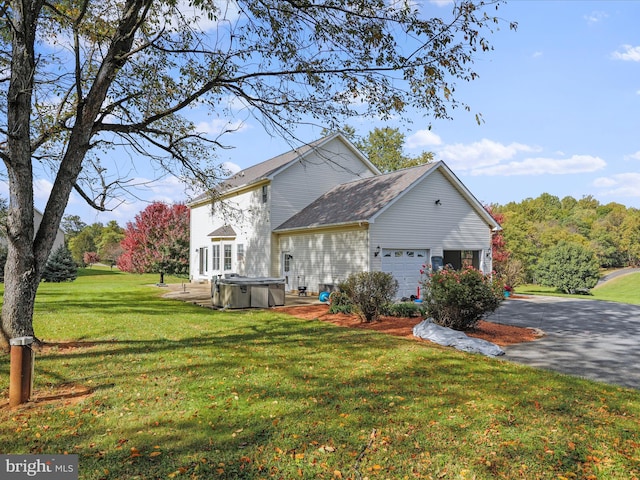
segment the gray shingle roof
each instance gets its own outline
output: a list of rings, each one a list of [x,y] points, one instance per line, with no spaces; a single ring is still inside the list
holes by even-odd
[[[368,221],[397,198],[426,173],[439,164],[435,163],[422,165],[385,174],[358,180],[335,187],[313,202],[308,206],[276,228],[275,231],[335,225],[363,221]]]
[[[281,168],[302,156],[338,134],[333,134],[289,151],[255,165],[242,170],[222,182],[218,187],[218,192],[222,194],[230,190],[243,186],[252,184],[267,178]],[[210,194],[206,193],[193,199],[191,203],[197,203],[210,198]]]
[[[236,234],[235,230],[229,225],[225,225],[220,227],[207,235],[208,237],[221,238],[235,238]]]

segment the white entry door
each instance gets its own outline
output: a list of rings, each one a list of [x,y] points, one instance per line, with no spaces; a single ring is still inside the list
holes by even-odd
[[[408,297],[412,295],[417,296],[421,278],[420,271],[423,265],[428,264],[428,250],[424,249],[382,249],[382,272],[391,273],[398,282],[399,286],[397,298]]]

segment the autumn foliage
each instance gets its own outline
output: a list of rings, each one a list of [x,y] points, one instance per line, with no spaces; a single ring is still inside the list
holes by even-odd
[[[133,222],[128,222],[125,231],[125,237],[121,243],[123,251],[117,263],[119,270],[136,273],[187,274],[189,266],[189,210],[185,205],[181,204],[168,205],[161,202],[154,202],[137,215]]]

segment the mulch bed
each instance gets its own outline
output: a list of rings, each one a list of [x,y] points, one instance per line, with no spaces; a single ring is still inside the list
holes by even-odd
[[[338,314],[328,314],[328,305],[319,305],[281,307],[282,311],[298,318],[325,321],[342,327],[374,330],[392,335],[416,339],[422,341],[422,339],[413,336],[413,327],[421,322],[421,318],[381,317],[380,321],[368,323],[363,322],[356,315]],[[484,321],[480,321],[476,329],[465,333],[470,336],[487,340],[500,346],[504,346],[519,343],[533,341],[541,337],[540,331],[532,328],[519,327]]]

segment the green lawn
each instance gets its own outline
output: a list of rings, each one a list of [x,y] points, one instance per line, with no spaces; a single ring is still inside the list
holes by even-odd
[[[365,479],[400,479],[431,478],[460,479],[572,478],[627,479],[640,477],[640,392],[532,369],[427,343],[392,337],[370,331],[345,329],[317,321],[306,321],[270,311],[217,312],[177,301],[161,299],[156,276],[135,276],[98,270],[86,272],[72,284],[43,284],[38,294],[35,323],[38,336],[50,342],[73,341],[85,342],[80,349],[59,349],[37,355],[35,389],[40,394],[67,382],[94,388],[94,394],[77,404],[64,399],[52,404],[0,411],[0,453],[78,453],[81,479]],[[6,355],[0,362],[0,390],[7,396],[9,364]]]
[[[567,295],[559,292],[554,288],[531,284],[523,285],[516,288],[516,293],[524,294],[564,296],[575,298],[585,298],[612,301],[633,304],[640,304],[640,273],[631,273],[613,279],[591,290],[590,295]]]

